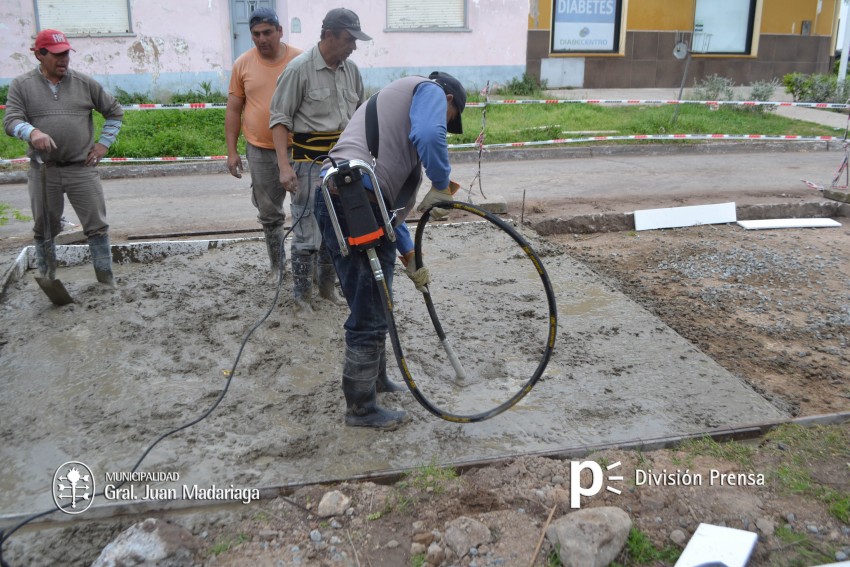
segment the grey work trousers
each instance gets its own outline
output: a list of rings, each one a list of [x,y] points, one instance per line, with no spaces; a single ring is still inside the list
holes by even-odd
[[[280,184],[280,173],[277,155],[275,150],[262,148],[246,143],[246,155],[251,176],[252,202],[258,211],[258,220],[263,226],[267,226],[272,229],[283,224],[286,218],[284,203],[286,192]]]
[[[314,213],[316,188],[319,184],[321,168],[321,163],[301,162],[294,162],[293,167],[298,179],[298,189],[291,202],[292,222],[297,224],[293,230],[294,239],[291,248],[293,254],[305,255],[318,251],[322,241],[321,233]]]
[[[106,221],[106,208],[104,194],[100,178],[96,168],[84,165],[83,163],[60,166],[51,165],[45,166],[33,161],[28,172],[28,189],[34,221],[33,231],[35,238],[40,240],[44,238],[43,224],[44,220],[43,193],[40,167],[46,167],[48,216],[51,236],[55,236],[61,232],[61,219],[63,215],[66,195],[80,222],[87,238],[107,235],[109,226]]]

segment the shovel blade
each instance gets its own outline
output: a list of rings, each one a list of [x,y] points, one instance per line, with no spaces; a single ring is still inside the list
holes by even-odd
[[[73,300],[68,292],[60,280],[43,277],[35,277],[36,282],[48,297],[52,303],[58,306],[63,306],[74,302]]]

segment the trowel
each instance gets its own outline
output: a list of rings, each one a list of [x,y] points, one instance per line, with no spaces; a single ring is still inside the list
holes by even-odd
[[[39,155],[36,155],[36,160],[39,164],[40,178],[42,193],[42,218],[45,260],[47,267],[46,276],[36,276],[35,280],[54,305],[63,306],[72,303],[72,298],[60,280],[54,278],[57,263],[48,214],[48,206],[47,177],[46,166]]]

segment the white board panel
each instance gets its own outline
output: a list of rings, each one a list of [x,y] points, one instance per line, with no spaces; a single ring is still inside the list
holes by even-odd
[[[643,210],[634,212],[635,227],[637,231],[665,228],[670,228],[733,222],[737,221],[735,202],[729,203]]]
[[[841,223],[829,218],[805,218],[801,219],[773,219],[751,220],[742,220],[736,223],[748,230],[788,228],[817,228],[838,227],[842,226]]]
[[[39,29],[58,29],[64,32],[68,37],[104,34],[127,34],[132,32],[128,0],[99,0],[95,2],[88,0],[64,0],[60,3],[46,0],[36,0],[36,8],[38,17]]]
[[[690,540],[676,563],[674,567],[693,567],[710,564],[723,564],[729,567],[745,567],[755,547],[758,537],[756,533],[747,531],[701,523]]]

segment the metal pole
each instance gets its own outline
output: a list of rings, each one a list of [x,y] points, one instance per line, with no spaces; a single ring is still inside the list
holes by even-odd
[[[843,92],[847,72],[848,58],[848,51],[850,51],[850,30],[847,29],[847,23],[844,21],[844,32],[843,43],[838,74],[839,89]]]
[[[685,67],[679,91],[677,100],[681,103],[683,91],[686,81],[688,73],[689,64],[691,59],[691,51],[689,47],[688,52],[686,59]],[[674,114],[671,123],[675,125],[681,104],[677,104],[674,110]]]

